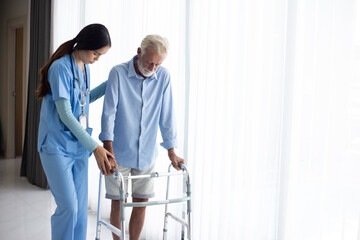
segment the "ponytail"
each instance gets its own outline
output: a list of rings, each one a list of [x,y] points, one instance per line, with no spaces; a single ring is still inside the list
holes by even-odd
[[[56,60],[66,55],[71,53],[76,42],[76,38],[73,39],[68,41],[62,44],[50,58],[46,64],[40,69],[40,81],[37,89],[36,90],[36,96],[38,99],[42,99],[49,91],[50,89],[50,85],[48,81],[48,71],[52,63]]]
[[[50,90],[50,85],[48,81],[48,71],[52,63],[56,60],[68,54],[71,54],[74,49],[81,50],[95,50],[107,46],[111,47],[111,41],[109,33],[107,29],[104,25],[100,24],[90,24],[83,28],[74,39],[68,41],[62,44],[50,58],[46,64],[40,69],[40,82],[36,91],[36,97],[41,100]]]

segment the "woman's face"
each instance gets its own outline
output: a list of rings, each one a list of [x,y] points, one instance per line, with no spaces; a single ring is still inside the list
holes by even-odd
[[[96,50],[80,50],[79,52],[79,56],[81,60],[84,64],[92,64],[100,58],[100,56],[104,55],[110,48],[110,46],[106,46]]]

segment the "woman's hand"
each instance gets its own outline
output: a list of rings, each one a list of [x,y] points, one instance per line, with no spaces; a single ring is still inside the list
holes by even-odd
[[[107,140],[103,142],[103,147],[113,155],[114,155],[113,147],[112,146],[112,141]],[[118,171],[118,166],[115,158],[109,158],[110,164],[111,166],[110,171],[112,175],[117,169]]]
[[[100,170],[103,175],[111,175],[110,169],[111,169],[113,165],[117,170],[118,168],[118,167],[116,163],[114,155],[112,154],[104,148],[102,146],[98,145],[96,149],[93,152],[97,162],[98,166]]]

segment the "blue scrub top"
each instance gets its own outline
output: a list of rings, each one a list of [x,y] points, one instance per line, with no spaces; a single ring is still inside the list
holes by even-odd
[[[89,157],[89,152],[62,122],[59,116],[55,105],[55,101],[61,98],[69,100],[71,105],[72,113],[77,120],[81,113],[80,101],[81,97],[80,85],[85,91],[86,87],[84,76],[79,67],[70,55],[65,55],[65,56],[54,61],[50,67],[48,73],[48,79],[51,89],[48,93],[42,100],[38,137],[38,151],[43,153],[64,155],[70,157]],[[89,67],[85,65],[87,86],[90,90],[90,80]],[[89,94],[86,97],[86,104],[84,107],[84,113],[89,117]],[[92,129],[88,127],[88,132],[91,136]]]

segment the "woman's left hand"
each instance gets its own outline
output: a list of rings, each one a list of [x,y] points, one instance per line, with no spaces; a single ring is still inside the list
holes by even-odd
[[[97,162],[98,166],[100,170],[103,175],[110,175],[112,174],[110,170],[111,168],[111,166],[115,166],[117,169],[117,166],[114,155],[112,154],[104,148],[102,146],[98,145],[96,149],[93,152]]]

